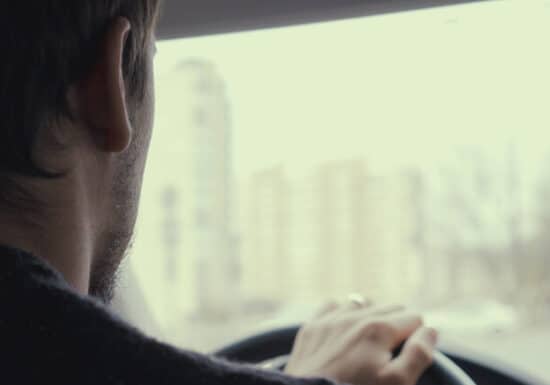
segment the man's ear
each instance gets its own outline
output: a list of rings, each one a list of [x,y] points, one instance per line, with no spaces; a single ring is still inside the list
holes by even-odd
[[[78,112],[79,117],[91,131],[90,133],[94,141],[103,151],[116,153],[124,151],[129,145],[132,139],[133,128],[130,121],[126,99],[126,87],[123,72],[123,63],[124,51],[128,34],[131,28],[130,23],[127,18],[119,17],[112,22],[101,41],[96,61],[90,72],[79,84],[77,88]]]

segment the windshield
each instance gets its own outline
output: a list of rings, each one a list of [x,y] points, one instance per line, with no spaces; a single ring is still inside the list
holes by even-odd
[[[157,115],[134,246],[126,269],[129,277],[121,289],[128,304],[123,313],[154,335],[183,347],[209,351],[254,332],[304,321],[324,302],[358,292],[378,303],[403,303],[426,314],[426,320],[441,330],[443,339],[495,356],[550,379],[542,341],[549,341],[550,251],[550,113],[550,56],[548,48],[550,2],[517,0],[486,2],[288,28],[160,42],[156,61]]]

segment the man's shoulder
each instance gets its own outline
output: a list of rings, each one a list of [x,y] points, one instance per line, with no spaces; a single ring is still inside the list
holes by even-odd
[[[71,383],[156,383],[159,372],[156,367],[166,366],[169,361],[178,360],[180,369],[190,357],[191,353],[185,353],[148,337],[124,322],[99,301],[77,293],[63,280],[62,276],[44,261],[28,253],[8,247],[0,247],[0,343],[0,361],[9,368],[10,377],[15,377],[12,383]],[[157,378],[150,378],[150,382],[142,382],[147,373],[156,374]]]
[[[3,363],[9,367],[12,373],[27,379],[30,383],[34,383],[35,375],[44,378],[60,380],[65,377],[75,375],[98,379],[100,373],[116,373],[115,369],[126,366],[126,362],[136,360],[138,351],[146,354],[148,345],[159,344],[123,322],[105,306],[92,298],[78,294],[64,281],[60,274],[44,261],[28,253],[8,247],[0,247],[0,334],[2,342],[0,346],[0,356]]]
[[[206,385],[236,384],[243,385],[292,385],[323,384],[327,382],[299,380],[274,373],[260,372],[251,367],[237,366],[195,353],[183,351],[148,337],[124,322],[98,301],[74,292],[56,271],[39,259],[21,251],[0,247],[0,349],[0,362],[4,368],[2,380],[15,384],[42,384],[46,383],[67,384],[171,384],[198,383]]]
[[[8,321],[19,321],[15,326],[28,327],[36,326],[42,323],[60,323],[65,320],[69,322],[80,318],[91,321],[90,314],[97,314],[108,319],[113,317],[104,305],[90,297],[81,295],[74,291],[63,278],[61,274],[44,260],[29,253],[15,248],[0,246],[0,305],[3,310],[0,316],[4,324]],[[23,322],[26,318],[29,322]]]

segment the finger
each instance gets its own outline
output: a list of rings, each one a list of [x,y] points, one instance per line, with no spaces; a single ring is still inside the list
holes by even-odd
[[[383,383],[405,385],[415,385],[425,370],[433,363],[433,355],[437,342],[438,337],[437,333],[434,329],[422,327],[416,331],[405,344],[400,355],[388,364],[382,371],[380,375]]]
[[[374,305],[373,301],[362,296],[358,294],[350,294],[345,300],[341,301],[332,301],[323,307],[321,311],[317,313],[317,318],[321,317],[330,316],[339,317],[353,312],[360,311],[372,308]]]
[[[376,344],[391,352],[395,349],[416,332],[423,324],[422,318],[414,314],[403,313],[394,315],[389,317],[373,318],[368,318],[359,324],[359,333],[362,338],[368,342]]]
[[[320,310],[315,314],[314,318],[320,318],[330,314],[337,310],[337,309],[341,307],[340,303],[339,302],[335,300],[331,300],[322,306]]]
[[[349,306],[345,307],[344,306],[334,312],[334,316],[342,317],[343,321],[347,320],[351,322],[360,322],[366,318],[383,317],[387,315],[396,314],[404,311],[405,307],[399,305],[377,306],[373,305],[369,305],[363,308],[353,308]]]
[[[367,308],[352,312],[333,312],[334,316],[339,316],[346,317],[350,323],[361,323],[367,320],[378,319],[380,318],[397,316],[398,317],[404,315],[406,308],[400,305],[390,305],[388,306],[372,306]]]
[[[343,302],[339,308],[334,313],[334,315],[341,315],[346,314],[363,311],[372,308],[373,302],[367,299],[358,297],[352,297],[347,300]]]
[[[389,317],[387,321],[393,327],[396,332],[394,338],[390,347],[392,350],[396,348],[409,338],[422,327],[424,323],[422,318],[420,315],[408,313],[401,314]]]
[[[356,307],[359,308],[364,308],[372,306],[374,304],[370,300],[360,294],[356,293],[348,294],[347,301],[352,304],[351,305]]]
[[[388,305],[390,306],[380,307],[372,307],[368,309],[365,309],[364,315],[368,315],[367,314],[371,316],[383,316],[392,314],[402,312],[406,310],[405,306],[399,305]]]

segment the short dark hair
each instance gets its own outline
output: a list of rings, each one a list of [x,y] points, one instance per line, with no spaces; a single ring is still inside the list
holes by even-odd
[[[53,177],[53,173],[37,164],[34,154],[38,132],[59,119],[71,116],[66,93],[71,85],[84,78],[96,62],[99,44],[111,22],[117,17],[126,17],[132,25],[125,48],[123,68],[129,96],[142,97],[145,89],[145,51],[156,22],[160,0],[48,0],[30,1],[20,0],[3,2],[0,12],[0,48],[3,57],[0,61],[0,195],[9,180],[16,176],[41,177]]]

